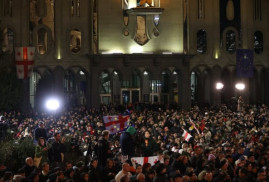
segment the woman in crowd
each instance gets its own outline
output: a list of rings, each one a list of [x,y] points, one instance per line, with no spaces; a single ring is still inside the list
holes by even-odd
[[[45,144],[45,139],[42,137],[41,136],[38,140],[38,144],[36,145],[35,152],[34,165],[36,165],[36,167],[41,167],[44,162],[48,162],[48,147],[46,143]]]

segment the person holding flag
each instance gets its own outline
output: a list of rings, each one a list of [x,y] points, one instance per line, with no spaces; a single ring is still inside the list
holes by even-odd
[[[133,137],[136,132],[136,130],[133,126],[129,126],[126,131],[121,134],[120,139],[120,143],[122,154],[123,156],[127,156],[128,158],[129,160],[130,158],[135,156],[135,143]]]

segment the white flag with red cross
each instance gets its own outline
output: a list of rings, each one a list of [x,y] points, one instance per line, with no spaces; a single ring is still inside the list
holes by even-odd
[[[34,57],[35,47],[15,47],[15,58],[17,71],[17,75],[19,79],[25,79],[31,76],[33,66],[34,62]]]
[[[184,136],[184,139],[188,142],[192,136],[192,135],[185,130],[184,131],[184,132],[182,136],[183,138]]]
[[[115,116],[103,116],[104,124],[106,128],[106,130],[109,130],[110,132],[110,134],[114,134],[118,132],[122,131],[128,127],[129,123],[128,120],[129,122],[129,116],[113,115]]]
[[[153,166],[154,165],[159,161],[162,163],[163,163],[162,159],[161,161],[159,156],[151,156],[149,157],[132,157],[131,160],[133,162],[139,164],[143,166],[145,163],[149,163]]]

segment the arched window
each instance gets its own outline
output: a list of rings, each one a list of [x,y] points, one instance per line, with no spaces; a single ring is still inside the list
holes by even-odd
[[[162,93],[168,93],[170,88],[169,86],[170,80],[170,76],[168,72],[164,71],[162,73]]]
[[[205,30],[199,30],[197,33],[197,52],[202,54],[206,52],[207,48],[207,35]]]
[[[230,53],[234,53],[236,49],[236,35],[234,31],[230,30],[228,32],[227,30],[226,37],[226,51],[228,51]]]
[[[108,73],[103,71],[100,76],[101,85],[100,92],[102,94],[111,94],[111,81],[110,77]]]
[[[254,34],[254,50],[256,54],[261,54],[259,53],[263,52],[263,35],[261,31],[256,31]]]
[[[2,32],[1,38],[1,42],[2,50],[4,53],[9,53],[9,54],[13,52],[14,42],[14,32],[9,28],[5,27]]]
[[[79,53],[81,49],[81,32],[79,30],[75,29],[71,31],[70,34],[70,49],[72,52],[73,53]]]
[[[37,52],[42,55],[44,55],[47,51],[48,38],[48,34],[45,28],[40,28],[37,33]]]
[[[79,17],[80,15],[80,0],[71,0],[71,16],[75,16]]]
[[[131,81],[132,85],[132,88],[140,88],[140,76],[138,71],[134,71],[132,74],[132,83]]]
[[[34,108],[35,108],[36,93],[37,87],[37,83],[38,85],[40,78],[41,80],[41,75],[39,73],[35,72],[34,71],[32,75],[31,75],[29,83],[30,83],[30,103],[33,109]]]
[[[197,73],[195,72],[191,72],[191,86],[190,84],[191,88],[191,101],[194,102],[195,102],[197,98],[196,99],[197,89]]]

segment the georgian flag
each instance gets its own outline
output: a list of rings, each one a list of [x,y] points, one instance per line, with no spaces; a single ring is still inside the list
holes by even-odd
[[[17,71],[17,75],[19,79],[25,79],[31,76],[33,66],[34,62],[34,57],[35,47],[15,47],[15,58]]]
[[[185,129],[184,132],[182,136],[183,138],[184,136],[184,138],[188,143],[189,139],[193,136],[190,134],[189,134]]]
[[[143,164],[148,163],[150,163],[152,166],[155,165],[159,160],[162,164],[163,162],[164,161],[160,160],[159,156],[151,156],[149,157],[135,157],[131,158],[131,161],[141,165],[143,166]]]
[[[127,128],[129,124],[128,119],[129,121],[129,116],[113,115],[115,116],[103,116],[104,124],[106,128],[106,130],[109,130],[110,132],[110,134],[114,134],[118,132],[122,131],[126,128]]]

